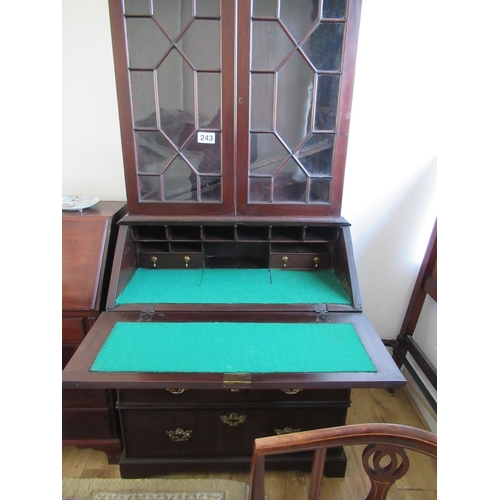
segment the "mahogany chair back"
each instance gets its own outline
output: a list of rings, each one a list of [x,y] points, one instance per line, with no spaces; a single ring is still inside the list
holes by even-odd
[[[319,500],[325,460],[328,448],[366,444],[362,456],[363,466],[370,480],[371,489],[365,500],[385,500],[390,487],[408,471],[409,459],[404,450],[412,450],[436,458],[437,454],[437,436],[433,433],[412,427],[393,424],[381,423],[377,424],[359,424],[307,431],[255,439],[250,476],[250,500],[265,500],[264,481],[266,456],[287,453],[314,451],[308,500]]]

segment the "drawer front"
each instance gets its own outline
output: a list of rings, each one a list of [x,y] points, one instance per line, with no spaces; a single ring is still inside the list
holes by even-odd
[[[292,253],[288,254],[275,254],[270,256],[270,267],[273,268],[302,269],[330,269],[332,265],[332,258],[331,254],[317,254],[313,253],[309,254],[295,254]]]
[[[112,439],[118,437],[115,428],[113,415],[110,410],[104,409],[63,409],[62,414],[62,440],[90,439]]]
[[[170,254],[170,253],[139,252],[139,267],[144,268],[156,268],[160,269],[171,268],[202,268],[202,256],[198,253],[195,254],[189,253]]]
[[[64,369],[67,364],[70,360],[78,348],[79,344],[69,343],[71,344],[63,344],[62,347],[62,369]]]
[[[259,437],[341,425],[345,424],[346,408],[313,409],[292,409],[278,408],[257,410],[253,409],[247,410],[221,408],[217,410],[198,410],[194,411],[178,410],[121,410],[121,419],[126,453],[128,458],[153,458],[237,455],[252,455],[254,439]]]
[[[98,389],[62,389],[62,404],[64,408],[110,408],[114,405],[112,396],[110,391]]]
[[[85,336],[86,331],[85,327],[84,318],[80,317],[76,317],[74,318],[62,318],[62,337],[63,341],[69,341],[80,342]]]
[[[169,404],[198,403],[255,403],[278,402],[283,403],[310,402],[325,402],[349,405],[350,401],[350,390],[346,389],[332,390],[302,390],[294,389],[272,390],[239,390],[233,391],[229,389],[223,390],[188,390],[181,388],[170,388],[172,389],[146,390],[122,390],[118,391],[119,402],[130,404],[136,403]]]

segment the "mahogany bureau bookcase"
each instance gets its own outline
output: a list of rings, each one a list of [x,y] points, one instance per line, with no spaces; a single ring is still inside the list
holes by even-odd
[[[64,368],[104,308],[110,278],[112,258],[114,252],[117,234],[117,223],[126,213],[126,206],[124,202],[110,201],[99,201],[95,206],[82,211],[62,211],[62,367]],[[63,443],[84,447],[92,447],[106,452],[110,461],[115,462],[120,458],[122,449],[120,437],[117,425],[114,391],[102,389],[62,389],[62,435]]]
[[[119,469],[125,478],[181,471],[249,470],[255,437],[345,424],[352,387],[400,387],[406,381],[363,312],[348,222],[340,214],[361,2],[357,0],[109,0],[127,196],[128,213],[120,221],[106,311],[99,318],[62,374],[64,387],[116,389],[123,448]],[[311,455],[288,455],[270,461],[268,468],[310,470]],[[325,475],[344,476],[347,459],[341,448],[328,454]]]

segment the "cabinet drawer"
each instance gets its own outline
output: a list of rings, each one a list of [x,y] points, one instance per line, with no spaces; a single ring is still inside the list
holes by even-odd
[[[117,433],[114,427],[114,419],[110,410],[104,409],[63,409],[62,414],[62,439],[66,440],[87,439],[111,439],[117,437]]]
[[[255,438],[259,437],[341,425],[345,424],[346,408],[302,409],[271,408],[255,410],[223,408],[217,410],[137,410],[130,409],[120,411],[125,448],[128,458],[148,458],[200,456],[251,455]]]
[[[63,344],[62,347],[62,369],[64,369],[67,364],[70,360],[78,348],[79,344],[69,343],[71,344]]]
[[[294,389],[272,390],[243,390],[233,391],[229,389],[223,390],[187,390],[180,388],[170,389],[138,390],[131,389],[118,391],[119,402],[126,404],[145,404],[149,403],[153,404],[216,403],[262,403],[277,402],[281,403],[312,402],[325,402],[342,404],[348,406],[350,402],[350,390],[346,389],[332,390],[300,390]]]
[[[62,404],[64,408],[111,408],[113,405],[112,397],[109,391],[98,389],[62,389]]]
[[[63,341],[80,341],[84,338],[86,331],[84,322],[84,318],[80,317],[73,318],[62,318],[62,337]]]
[[[202,268],[202,257],[200,253],[177,253],[173,254],[167,253],[139,252],[139,267],[144,268],[156,268],[160,269],[171,268]]]

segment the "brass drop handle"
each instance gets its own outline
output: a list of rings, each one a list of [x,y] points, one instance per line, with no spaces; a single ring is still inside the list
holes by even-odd
[[[288,260],[288,258],[289,257],[285,256],[283,258],[282,256],[283,267],[286,268]]]
[[[174,388],[170,389],[165,389],[172,394],[177,395],[181,394],[185,392],[185,390],[184,388],[176,389],[178,388]]]
[[[313,259],[315,263],[315,266],[313,267],[317,268],[318,266],[319,261],[319,257],[316,257]]]
[[[221,415],[220,417],[224,424],[226,424],[232,427],[234,427],[243,424],[246,419],[246,415],[237,415],[239,414],[233,412],[227,416],[225,415]]]
[[[281,389],[281,391],[288,395],[294,395],[301,391],[301,389]]]
[[[152,264],[155,269],[156,267],[157,262],[157,258],[156,256],[152,256],[151,259]]]
[[[190,260],[190,257],[189,256],[185,256],[184,259],[186,269],[187,268]]]
[[[178,429],[167,431],[166,432],[166,433],[171,440],[176,442],[185,441],[186,441],[191,438],[193,430],[186,430],[186,431],[180,428],[176,428]]]

